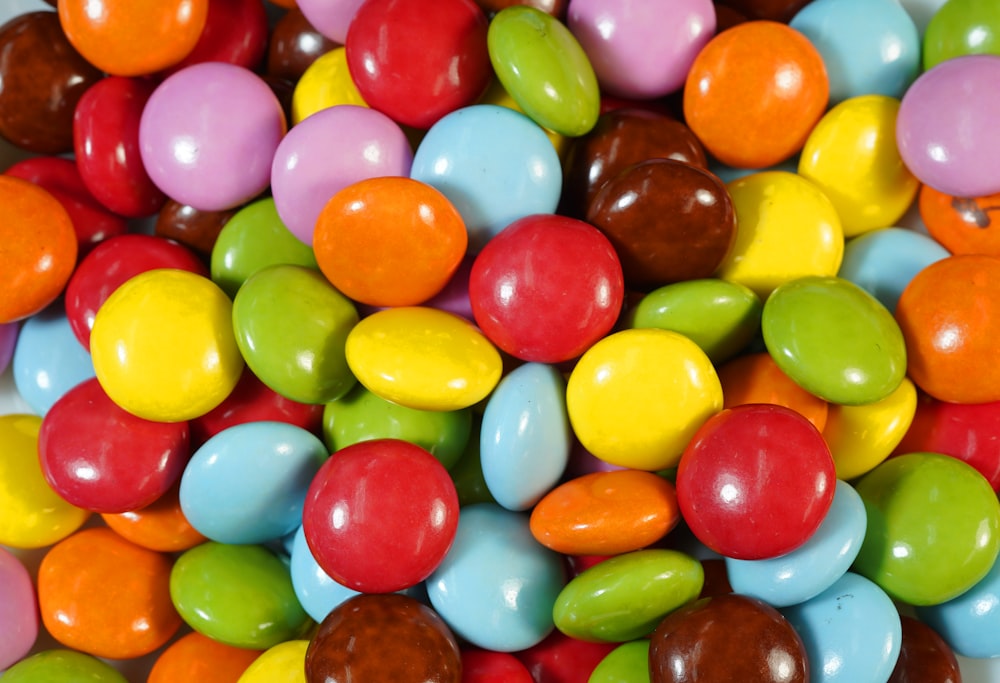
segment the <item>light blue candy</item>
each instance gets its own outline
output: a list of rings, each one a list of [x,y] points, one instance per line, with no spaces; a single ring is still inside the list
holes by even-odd
[[[80,382],[94,377],[95,373],[90,355],[75,336],[61,305],[55,305],[27,319],[22,326],[15,345],[12,363],[15,387],[30,408],[39,416],[44,416],[58,399]]]
[[[555,212],[562,188],[562,171],[559,157],[543,129],[526,116],[509,108],[493,105],[473,105],[448,114],[432,126],[417,148],[411,170],[411,178],[429,184],[440,191],[451,201],[466,223],[472,252],[478,252],[488,240],[516,219],[533,214]]]
[[[902,638],[900,617],[892,600],[874,583],[859,575],[848,572],[824,592],[801,604],[780,610],[802,639],[810,665],[811,681],[815,683],[887,683],[899,656]]]
[[[1000,561],[996,561],[988,574],[969,590],[956,598],[941,604],[918,608],[917,613],[918,618],[933,628],[957,654],[973,658],[1000,658]]]
[[[538,363],[527,363],[510,372],[496,387],[486,406],[480,433],[480,453],[484,478],[489,491],[500,505],[514,511],[528,510],[558,482],[566,467],[572,445],[572,434],[565,401],[565,380],[555,367]]]
[[[734,591],[761,599],[776,607],[785,607],[803,602],[823,592],[847,572],[860,550],[867,526],[867,516],[861,496],[847,483],[838,480],[831,506],[822,524],[808,541],[797,549],[783,556],[761,560],[749,560],[725,559],[729,580]]]
[[[912,18],[897,0],[814,0],[797,13],[788,25],[804,34],[816,48],[824,61],[829,78],[831,106],[855,96],[877,94],[900,98],[919,74],[921,55],[920,37]]]
[[[510,652],[529,648],[541,642],[554,629],[553,606],[565,583],[563,564],[561,556],[539,544],[531,534],[526,514],[509,511],[490,502],[462,507],[454,543],[443,561],[426,581],[427,594],[432,606],[457,636],[481,648],[502,652]]]
[[[326,447],[318,437],[297,426],[281,422],[262,421],[237,425],[226,429],[211,438],[195,452],[182,475],[180,487],[181,508],[191,525],[209,539],[228,544],[257,544],[280,539],[301,525],[304,502],[309,485],[328,455]]]
[[[343,602],[359,593],[344,586],[333,579],[319,566],[307,544],[301,525],[294,537],[290,568],[293,587],[299,602],[313,620],[320,622],[335,608]]]
[[[892,227],[865,233],[847,242],[838,276],[850,281],[866,290],[882,303],[888,311],[894,311],[902,292],[916,274],[931,264],[949,256],[949,252],[935,240],[919,232],[902,228]]]

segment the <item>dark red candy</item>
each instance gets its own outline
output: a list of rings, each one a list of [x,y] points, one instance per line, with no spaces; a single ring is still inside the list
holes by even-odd
[[[803,643],[791,624],[774,608],[757,599],[737,594],[728,594],[699,600],[668,615],[655,630],[651,638],[649,661],[651,683],[701,683],[707,681],[738,681],[742,683],[804,683],[809,680],[809,667]]]
[[[721,4],[731,7],[752,20],[769,20],[787,23],[804,7],[809,4],[812,0],[722,0]]]
[[[461,649],[462,669],[462,683],[534,683],[534,680],[525,666],[513,655],[508,653],[497,652],[471,647]]]
[[[536,683],[587,683],[596,666],[619,644],[590,642],[570,637],[557,630],[531,648],[513,653],[526,667]]]
[[[173,240],[187,247],[205,259],[209,259],[213,248],[220,232],[237,210],[213,211],[205,211],[168,199],[157,216],[154,227],[154,235]]]
[[[298,8],[289,11],[277,21],[271,33],[267,53],[266,74],[297,81],[317,58],[336,48],[338,44],[326,37],[313,26]]]
[[[169,69],[169,74],[191,65],[206,62],[226,62],[254,70],[261,64],[267,47],[268,33],[268,18],[263,0],[209,0],[205,25],[193,50],[181,61]]]
[[[305,671],[307,683],[349,683],[385,681],[395,683],[460,683],[462,674],[461,658],[456,640],[444,621],[430,608],[412,598],[397,594],[361,594],[341,603],[323,620],[308,647],[305,662]]]
[[[106,239],[126,233],[129,225],[124,218],[110,211],[91,194],[80,176],[76,163],[70,159],[46,156],[27,159],[14,164],[4,173],[33,183],[45,189],[59,201],[70,216],[77,238],[80,256],[84,256],[96,245]]]
[[[67,284],[65,295],[66,314],[72,330],[82,345],[89,350],[90,334],[98,309],[119,286],[136,275],[153,269],[170,268],[190,271],[207,277],[209,271],[193,252],[178,243],[160,237],[138,234],[126,234],[104,241],[80,262]]]
[[[113,212],[131,218],[151,216],[160,209],[167,198],[148,176],[141,157],[139,142],[139,125],[143,109],[156,86],[152,80],[111,76],[93,85],[81,98],[76,109],[73,122],[75,155],[81,178],[94,197]]]
[[[69,153],[73,148],[73,116],[77,103],[87,89],[103,77],[103,73],[85,60],[71,45],[65,35],[55,12],[39,11],[21,15],[0,26],[0,136],[26,150],[43,154]]]
[[[721,558],[712,558],[700,560],[703,569],[704,579],[702,589],[698,597],[703,598],[733,593],[733,589],[729,581],[725,560]]]
[[[446,114],[475,102],[485,90],[493,75],[487,45],[488,19],[473,0],[367,0],[359,8],[350,26],[345,43],[348,68],[360,94],[371,107],[384,113],[397,122],[420,129],[426,129]]]
[[[630,166],[654,158],[674,159],[707,169],[706,156],[702,145],[686,125],[664,113],[632,107],[612,109],[601,115],[595,127],[587,134],[575,140],[570,148],[566,170],[561,212],[579,218],[585,217],[589,206],[604,184]],[[608,98],[602,98],[602,105],[607,107],[614,102]]]
[[[929,626],[918,620],[907,616],[901,616],[902,631],[901,648],[897,663],[887,683],[961,683],[962,677],[958,662],[952,650],[938,633]]]
[[[120,513],[141,509],[155,502],[178,480],[190,456],[188,422],[169,423],[153,422],[135,416],[118,407],[106,394],[95,377],[74,387],[56,402],[43,419],[39,436],[39,458],[45,478],[56,492],[73,505],[100,513]]]
[[[626,284],[630,288],[647,291],[669,283],[711,277],[732,246],[736,233],[736,218],[732,201],[722,181],[710,172],[683,162],[666,159],[652,159],[628,168],[603,185],[588,209],[587,220],[606,235],[620,258]]]
[[[262,382],[246,367],[235,388],[221,404],[210,412],[191,421],[191,441],[195,449],[214,435],[229,427],[250,422],[263,421],[273,421],[289,423],[318,434],[322,426],[323,405],[311,405],[295,402],[273,391]]]

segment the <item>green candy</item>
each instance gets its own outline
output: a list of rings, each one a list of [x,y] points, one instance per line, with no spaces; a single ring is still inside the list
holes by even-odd
[[[935,605],[954,598],[972,587],[989,572],[1000,550],[1000,504],[989,482],[973,467],[955,458],[935,453],[912,453],[888,459],[860,479],[856,486],[867,511],[867,531],[853,569],[880,586],[890,597],[915,606]]]
[[[237,344],[247,364],[257,377],[274,391],[292,400],[308,404],[324,404],[338,399],[354,386],[356,380],[346,361],[345,348],[347,336],[359,319],[354,303],[338,291],[318,272],[301,266],[278,265],[266,268],[251,276],[240,289],[233,303],[233,323]]]
[[[459,460],[469,441],[471,432],[471,410],[443,411],[418,410],[387,401],[358,384],[349,393],[325,406],[323,418],[323,434],[326,445],[333,452],[353,444],[374,439],[391,438],[406,440],[427,450],[449,469]]]
[[[448,470],[456,489],[461,507],[479,503],[496,503],[495,499],[487,486],[482,468],[479,437],[469,439],[466,449],[456,463]],[[476,435],[480,433],[481,420],[476,419],[472,433]]]
[[[619,643],[639,639],[650,634],[667,614],[696,599],[703,587],[704,575],[700,562],[683,553],[671,550],[649,549],[624,554],[605,560],[578,575],[567,584],[558,596],[553,611],[556,627],[566,635],[580,640]]]
[[[649,660],[650,640],[643,639],[622,644],[607,655],[598,665],[591,674],[588,683],[649,683],[651,679],[649,668]]]
[[[3,683],[128,683],[127,679],[112,666],[90,655],[74,651],[61,649],[54,649],[37,653],[26,658],[13,665],[2,674]]]
[[[507,92],[522,110],[539,125],[560,134],[572,137],[584,135],[594,127],[600,112],[600,93],[595,72],[583,48],[567,27],[551,15],[526,5],[513,5],[502,10],[493,17],[488,32],[488,52],[496,75]]]
[[[928,70],[945,61],[960,56],[975,54],[1000,54],[1000,4],[995,0],[947,0],[933,16],[927,26],[923,41],[923,70]]]
[[[876,402],[890,395],[901,384],[906,372],[906,348],[901,330],[890,312],[875,298],[857,285],[841,278],[812,276],[797,279],[780,286],[771,294],[764,305],[761,324],[765,346],[780,369],[805,390],[832,403],[843,405],[862,405]]]
[[[291,264],[319,270],[313,250],[290,232],[279,217],[272,198],[265,198],[252,203],[239,210],[225,225],[218,236],[212,251],[210,269],[211,279],[232,298],[247,279],[259,270],[272,265]]]
[[[294,590],[288,566],[267,548],[255,545],[231,545],[214,542],[207,542],[183,553],[174,564],[170,579],[170,594],[175,607],[185,622],[198,632],[220,642],[240,648],[264,650],[286,641],[302,637],[312,622],[300,604]]]
[[[698,279],[666,285],[645,295],[631,313],[629,326],[633,328],[659,328],[683,334],[696,343],[716,365],[733,357],[750,343],[759,330],[762,307],[759,297],[750,289],[740,284],[717,279]]]

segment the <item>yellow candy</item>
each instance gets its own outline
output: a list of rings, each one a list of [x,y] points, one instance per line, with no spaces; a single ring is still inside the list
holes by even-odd
[[[830,405],[823,435],[831,450],[838,478],[844,480],[854,479],[870,471],[886,459],[901,441],[911,425],[917,406],[917,394],[914,384],[905,377],[898,388],[886,398],[874,403],[856,406]]]
[[[717,271],[717,277],[749,287],[763,300],[781,284],[805,276],[836,276],[843,257],[844,237],[839,217],[833,205],[817,185],[796,174],[782,171],[766,171],[752,174],[736,180],[727,185],[737,216],[738,231],[733,246]]]
[[[43,475],[38,455],[38,439],[42,418],[34,415],[0,415],[0,512],[0,545],[26,549],[46,547],[62,540],[81,527],[91,513],[66,503],[49,485]]]
[[[368,106],[357,89],[349,72],[344,47],[337,47],[314,61],[303,74],[297,83],[292,95],[292,118],[293,124],[297,123],[320,110],[337,105],[346,104],[361,106]]]
[[[258,657],[242,674],[237,683],[306,683],[305,668],[304,664],[306,654],[309,644],[309,640],[293,640],[284,642],[270,648]]]
[[[92,359],[98,380],[111,399],[126,411],[149,420],[167,422],[188,420],[203,415],[221,403],[235,387],[244,366],[232,329],[232,303],[222,290],[209,279],[187,271],[159,269],[143,273],[127,281],[112,294],[97,312],[91,336]]]
[[[832,109],[820,120],[808,138],[800,158],[798,172],[818,185],[834,205],[840,217],[845,236],[851,237],[876,229],[892,226],[904,215],[912,203],[919,188],[919,182],[903,163],[896,142],[896,119],[900,104],[897,99],[882,95],[866,95],[846,100]]]
[[[498,383],[502,370],[502,362],[499,352],[479,330],[463,318],[440,310],[423,307],[400,307],[377,312],[364,319],[351,330],[346,341],[346,356],[349,367],[360,382],[373,393],[389,401],[415,409],[449,411],[469,407],[486,397]]]
[[[595,456],[615,465],[650,471],[676,466],[688,441],[705,420],[721,410],[723,405],[721,384],[709,359],[693,341],[675,332],[650,328],[625,330],[604,338],[586,351],[571,373],[567,388],[567,407],[573,428],[582,445]]]

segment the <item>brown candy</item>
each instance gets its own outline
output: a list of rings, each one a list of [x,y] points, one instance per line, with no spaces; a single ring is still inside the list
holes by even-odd
[[[306,654],[305,671],[308,683],[340,683],[376,681],[391,681],[395,683],[459,683],[461,679],[461,660],[456,640],[442,619],[430,608],[412,598],[397,594],[361,594],[342,603],[325,618],[311,641]]]
[[[498,12],[508,7],[520,5],[525,5],[533,7],[563,20],[565,16],[568,4],[568,0],[476,0],[476,2],[485,12],[489,14]]]
[[[594,128],[586,135],[576,140],[570,150],[565,179],[561,213],[579,218],[584,218],[591,203],[604,184],[629,166],[654,158],[673,159],[707,169],[705,152],[697,138],[686,125],[668,116],[645,109],[621,108],[602,114]]]
[[[630,288],[647,291],[669,283],[711,277],[730,249],[736,234],[736,220],[733,204],[723,182],[706,170],[681,162],[665,159],[654,159],[630,167],[605,184],[590,205],[586,220],[602,231],[612,243],[621,261],[625,282]]]
[[[769,20],[787,23],[804,7],[809,4],[812,0],[724,0],[720,4],[728,5],[750,19],[757,20]]]
[[[174,240],[190,248],[206,260],[210,258],[212,249],[220,232],[228,220],[235,214],[237,210],[219,211],[201,211],[190,206],[179,203],[173,200],[168,200],[160,211],[155,222],[154,232],[158,236]]]
[[[951,649],[940,635],[929,626],[911,617],[901,616],[902,634],[900,655],[888,683],[961,683],[962,678],[957,659]]]
[[[791,625],[777,610],[760,600],[739,594],[728,594],[699,600],[668,615],[655,630],[651,638],[649,661],[651,683],[702,683],[708,681],[738,681],[742,683],[804,683],[809,680],[809,667],[803,642]]]
[[[270,38],[267,56],[266,74],[296,82],[316,59],[337,47],[339,45],[321,34],[308,20],[299,9],[291,9],[274,26]]]
[[[0,27],[0,136],[22,149],[43,154],[57,154],[73,151],[73,117],[77,103],[87,89],[103,77],[103,73],[85,60],[71,45],[65,35],[55,12],[39,11],[18,16]]]

